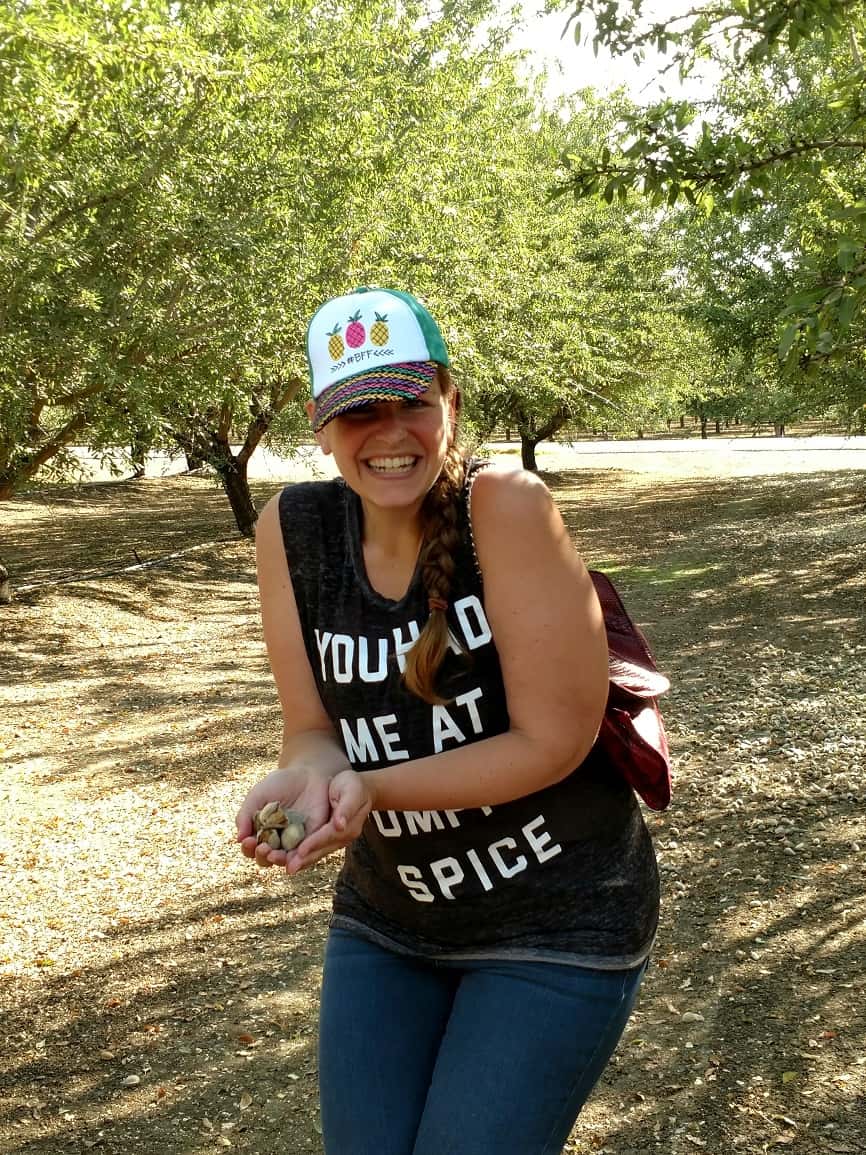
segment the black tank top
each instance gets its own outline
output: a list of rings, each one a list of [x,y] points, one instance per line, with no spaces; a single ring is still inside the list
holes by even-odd
[[[565,780],[512,802],[479,809],[375,812],[347,851],[335,890],[332,921],[402,952],[442,958],[514,957],[544,959],[606,969],[633,966],[648,955],[658,916],[658,877],[651,841],[632,788],[594,752]],[[398,602],[379,595],[367,581],[362,550],[362,512],[359,498],[342,480],[293,484],[282,491],[279,506],[282,532],[307,653],[324,706],[352,764],[362,770],[419,758],[507,731],[509,720],[498,655],[484,610],[483,587],[472,539],[468,500],[475,464],[469,470],[461,501],[459,546],[447,616],[454,643],[441,672],[439,688],[448,705],[432,706],[408,692],[401,679],[404,656],[426,620],[426,595],[417,569],[405,596]]]

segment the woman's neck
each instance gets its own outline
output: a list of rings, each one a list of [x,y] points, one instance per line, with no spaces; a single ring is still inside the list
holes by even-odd
[[[372,588],[384,597],[399,600],[405,596],[415,572],[423,536],[420,517],[403,509],[397,510],[365,509],[362,533],[362,549],[367,579]]]
[[[364,547],[373,550],[383,556],[404,557],[410,554],[416,557],[423,533],[419,502],[417,508],[406,508],[384,509],[374,506],[370,506],[362,500],[363,521],[362,526],[362,540]]]

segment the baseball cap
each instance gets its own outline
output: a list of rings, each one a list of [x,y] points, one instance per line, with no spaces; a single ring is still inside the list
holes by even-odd
[[[410,293],[389,289],[360,287],[352,293],[330,299],[315,312],[308,326],[306,344],[314,405],[313,427],[317,432],[329,421],[344,412],[382,401],[416,398],[426,392],[434,378],[437,364],[447,367],[449,363],[447,349],[437,324],[426,308]]]

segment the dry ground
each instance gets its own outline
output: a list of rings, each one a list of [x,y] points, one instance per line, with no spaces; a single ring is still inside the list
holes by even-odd
[[[232,814],[247,785],[273,762],[279,719],[257,625],[251,547],[235,539],[224,498],[206,479],[178,478],[34,493],[2,507],[4,560],[24,586],[112,569],[211,542],[159,566],[26,591],[0,613],[0,814],[0,1007],[4,1015],[0,1069],[0,1151],[46,1155],[62,1151],[317,1153],[315,1008],[333,862],[294,880],[257,872],[232,846]],[[852,471],[708,478],[679,456],[665,473],[573,470],[547,476],[589,562],[614,574],[675,686],[665,707],[676,768],[675,801],[667,815],[651,817],[664,883],[663,925],[636,1016],[572,1138],[570,1153],[819,1152],[866,1152],[866,1051],[864,754],[866,479]]]

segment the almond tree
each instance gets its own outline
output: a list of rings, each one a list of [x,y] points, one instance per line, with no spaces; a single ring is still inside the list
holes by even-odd
[[[380,225],[365,236],[358,255],[357,271],[398,278],[434,306],[454,350],[455,372],[463,388],[470,431],[480,441],[496,427],[510,426],[521,438],[524,465],[535,469],[535,446],[567,425],[634,430],[674,408],[691,383],[683,350],[688,322],[678,314],[672,234],[666,235],[640,202],[610,205],[551,198],[551,167],[574,140],[592,137],[619,109],[618,102],[599,102],[590,94],[553,113],[517,80],[512,62],[504,59],[488,72],[484,85],[468,84],[470,113],[451,129],[449,153],[428,167],[408,168],[384,192]]]
[[[772,172],[763,190],[741,197],[738,212],[724,206],[709,214],[693,210],[683,215],[686,289],[724,364],[731,371],[732,401],[741,416],[773,423],[779,432],[789,420],[827,414],[855,431],[866,422],[866,392],[862,370],[866,330],[855,283],[856,248],[847,233],[851,214],[839,204],[851,203],[866,174],[866,158],[850,159],[831,168],[794,166]],[[775,61],[756,74],[747,70],[726,79],[718,90],[718,102],[733,116],[778,139],[821,114],[832,115],[827,105],[834,66],[813,43],[801,47],[796,79],[783,102],[778,100],[781,78]]]
[[[633,111],[592,147],[573,153],[565,182],[578,196],[601,195],[611,198],[628,189],[640,190],[654,205],[691,203],[705,212],[727,212],[747,218],[776,201],[789,205],[791,186],[800,190],[801,199],[791,218],[788,269],[796,285],[776,309],[778,357],[790,374],[817,372],[817,363],[832,357],[850,368],[861,361],[864,345],[863,308],[866,297],[866,203],[862,194],[866,159],[866,106],[863,101],[866,22],[863,5],[846,0],[804,0],[796,4],[724,0],[712,8],[683,6],[680,15],[656,20],[643,18],[639,0],[616,5],[606,0],[562,0],[560,6],[578,20],[586,13],[594,18],[596,43],[640,57],[649,46],[669,55],[668,68],[688,75],[703,59],[713,58],[723,74],[719,88],[702,107],[680,100],[663,100]],[[802,377],[804,396],[812,387]],[[828,375],[839,377],[838,365]]]
[[[0,246],[0,278],[5,311],[0,353],[0,496],[6,496],[48,463],[63,467],[65,447],[78,440],[110,453],[137,433],[180,445],[217,468],[243,533],[251,534],[255,515],[246,480],[246,466],[259,441],[286,415],[284,434],[297,422],[298,406],[290,406],[302,383],[304,322],[320,299],[346,287],[359,237],[377,215],[377,189],[407,162],[401,142],[408,135],[423,146],[409,154],[417,166],[443,154],[448,142],[424,124],[455,125],[461,109],[430,108],[430,82],[447,93],[449,62],[468,59],[465,43],[484,6],[470,0],[450,6],[447,17],[411,3],[337,7],[327,13],[300,0],[270,7],[251,1],[213,6],[118,0],[62,8],[50,0],[33,0],[19,13],[0,16],[0,102],[10,133]]]
[[[478,383],[475,409],[481,424],[513,427],[520,439],[523,466],[535,469],[537,445],[566,428],[638,431],[667,409],[686,386],[687,356],[682,355],[686,322],[679,316],[675,276],[675,237],[637,201],[581,202],[550,196],[550,165],[578,141],[593,137],[619,111],[619,102],[599,101],[586,92],[580,98],[545,116],[535,115],[516,128],[508,146],[511,160],[500,167],[500,211],[479,246],[484,282],[476,290],[473,377]]]

